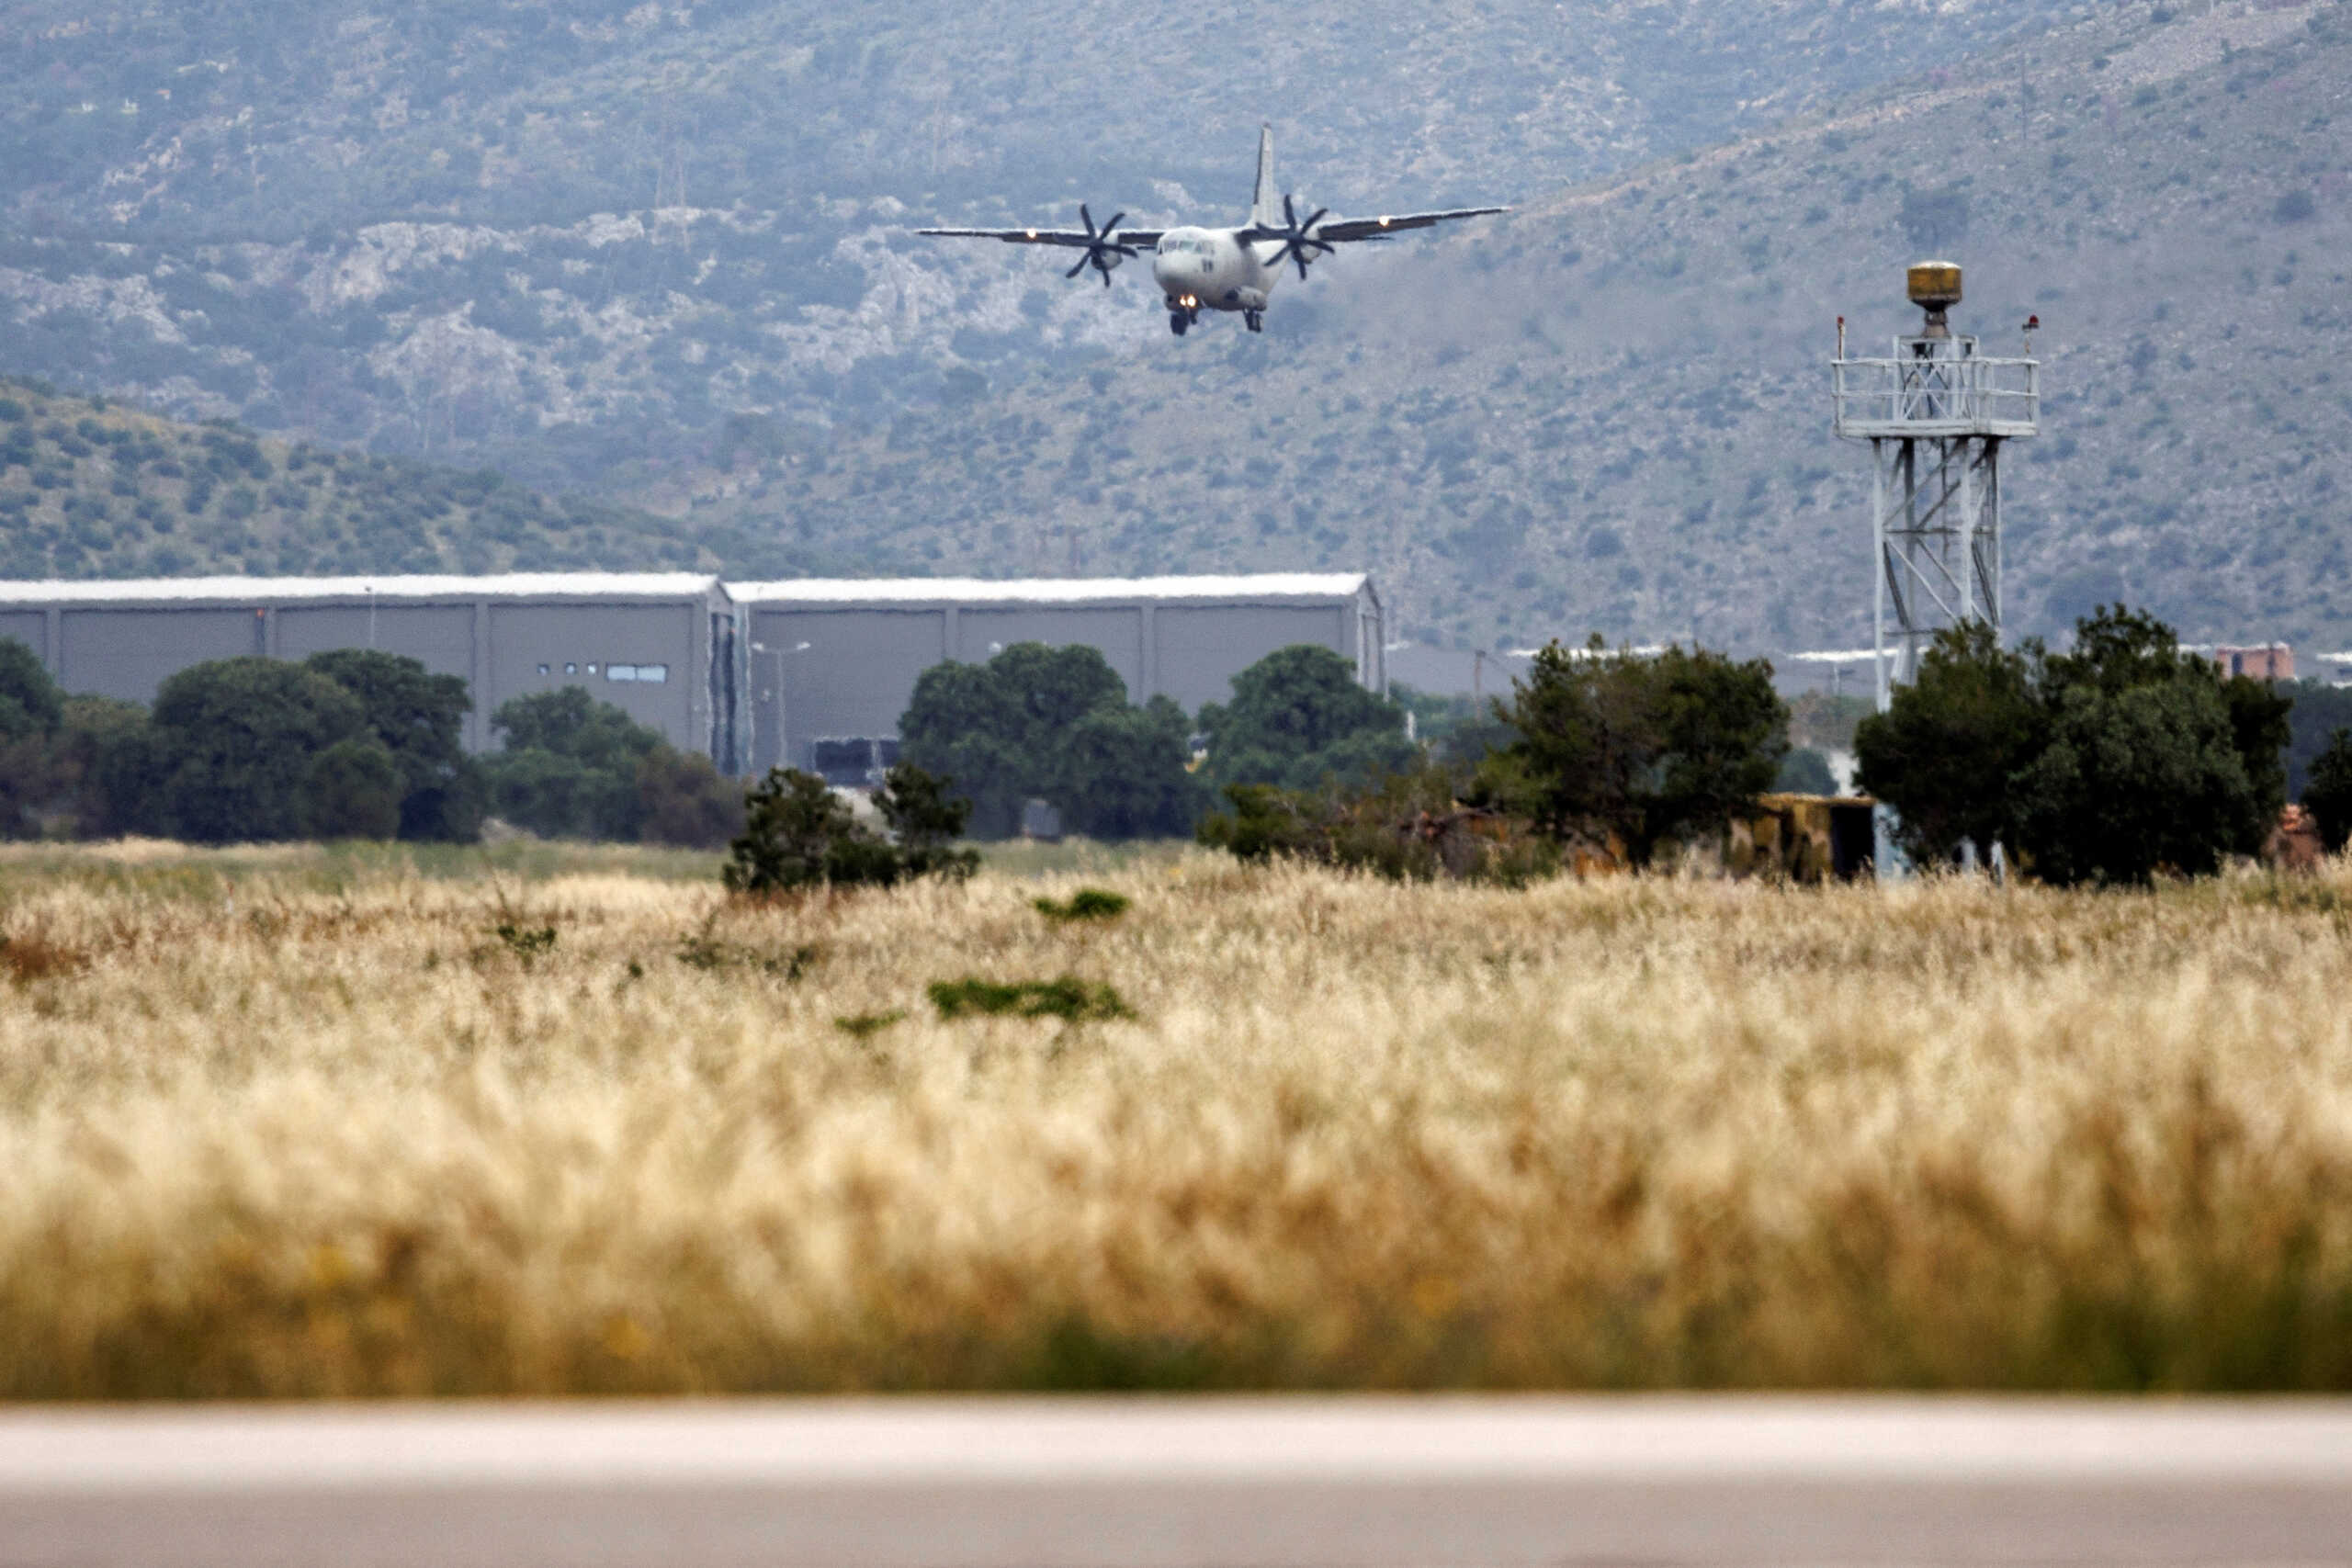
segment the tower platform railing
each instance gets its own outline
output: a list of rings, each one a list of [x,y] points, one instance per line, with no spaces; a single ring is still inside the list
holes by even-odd
[[[2007,358],[1980,355],[1976,338],[1965,336],[1894,338],[1893,355],[1886,358],[1841,357],[1832,361],[1836,434],[1851,439],[2029,436],[2038,432],[2040,361],[2030,357]]]

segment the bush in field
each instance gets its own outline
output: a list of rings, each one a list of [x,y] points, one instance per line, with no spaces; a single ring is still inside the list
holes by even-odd
[[[742,833],[733,840],[722,880],[732,892],[765,897],[831,886],[888,886],[924,875],[965,876],[977,867],[977,854],[950,847],[969,815],[967,802],[947,799],[942,780],[903,761],[890,770],[873,800],[889,830],[887,836],[860,821],[844,800],[818,775],[793,769],[773,769],[747,798],[747,818]]]
[[[722,847],[741,831],[745,822],[744,791],[737,782],[721,776],[709,758],[698,752],[680,752],[665,745],[647,754],[638,761],[638,792],[641,808],[640,837],[647,842],[707,849]]]
[[[1210,774],[1220,784],[1250,784],[1307,791],[1331,782],[1356,785],[1413,766],[1417,748],[1406,736],[1405,709],[1399,703],[1363,688],[1350,661],[1326,647],[1297,644],[1271,653],[1233,678],[1231,703],[1203,706],[1199,723],[1208,740]]]
[[[1477,780],[1464,770],[1429,764],[1348,789],[1332,783],[1316,790],[1287,790],[1270,784],[1235,784],[1227,786],[1227,809],[1205,816],[1196,832],[1199,841],[1246,861],[1289,859],[1374,874],[1396,880],[1462,879],[1519,886],[1557,871],[1561,860],[1555,844],[1533,834],[1525,820],[1500,808]]]
[[[1719,653],[1672,647],[1654,657],[1608,650],[1597,636],[1585,649],[1571,651],[1555,640],[1539,652],[1502,713],[1519,738],[1483,770],[1494,793],[1553,840],[1614,838],[1635,866],[1647,864],[1664,842],[1714,837],[1771,785],[1786,746],[1787,711],[1772,690],[1770,666],[1761,660],[1737,663]]]

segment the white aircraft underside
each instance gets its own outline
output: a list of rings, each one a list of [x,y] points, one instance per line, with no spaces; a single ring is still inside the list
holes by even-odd
[[[1249,221],[1234,227],[1179,227],[1163,231],[1121,228],[1122,211],[1098,229],[1081,203],[1082,231],[1028,228],[1003,230],[932,228],[918,233],[1081,249],[1086,253],[1065,275],[1073,279],[1091,265],[1107,287],[1120,261],[1150,252],[1152,276],[1163,295],[1172,332],[1181,337],[1204,310],[1241,313],[1250,331],[1260,331],[1272,293],[1289,265],[1305,280],[1310,260],[1341,243],[1384,241],[1403,231],[1432,227],[1440,222],[1507,211],[1503,207],[1484,207],[1350,220],[1333,219],[1322,209],[1301,219],[1287,193],[1274,205],[1271,129],[1261,128],[1256,186]]]

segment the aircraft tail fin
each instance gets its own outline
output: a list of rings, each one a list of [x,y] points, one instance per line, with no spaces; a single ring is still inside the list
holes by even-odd
[[[1280,197],[1274,186],[1272,143],[1270,125],[1261,124],[1254,189],[1250,217],[1253,224],[1272,225],[1280,222]]]

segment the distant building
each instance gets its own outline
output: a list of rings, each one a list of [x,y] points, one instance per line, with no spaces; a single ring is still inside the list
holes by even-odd
[[[254,654],[295,660],[334,648],[379,648],[467,680],[474,700],[464,739],[476,751],[496,746],[489,716],[514,696],[578,684],[729,772],[759,772],[781,760],[852,782],[894,759],[899,722],[921,671],[946,659],[982,662],[1005,645],[1024,640],[1097,647],[1139,702],[1164,693],[1192,710],[1229,697],[1231,678],[1269,652],[1297,642],[1329,647],[1349,660],[1367,689],[1385,691],[1381,604],[1363,574],[1306,574],[1069,581],[877,580],[726,583],[703,573],[535,574],[0,582],[0,634],[27,643],[65,690],[150,703],[169,675],[202,660]]]
[[[581,684],[684,749],[703,751],[730,769],[738,764],[734,606],[715,577],[692,573],[537,574],[0,582],[0,634],[28,644],[65,690],[149,703],[169,675],[202,660],[253,654],[297,660],[331,649],[372,648],[415,658],[434,671],[465,677],[474,698],[464,741],[478,751],[495,745],[488,716],[509,697]]]
[[[754,771],[780,763],[847,775],[888,755],[919,674],[944,660],[981,663],[1004,646],[1023,641],[1096,647],[1125,683],[1131,702],[1166,694],[1190,711],[1229,699],[1231,678],[1272,651],[1296,643],[1328,647],[1350,661],[1363,687],[1385,692],[1382,609],[1369,578],[1360,573],[1171,577],[1128,580],[840,580],[735,583],[728,586],[742,617],[749,760]]]
[[[2222,676],[2243,676],[2262,681],[2290,681],[2295,679],[2295,659],[2290,645],[2281,641],[2260,645],[2195,645],[2183,650],[2212,659]]]

